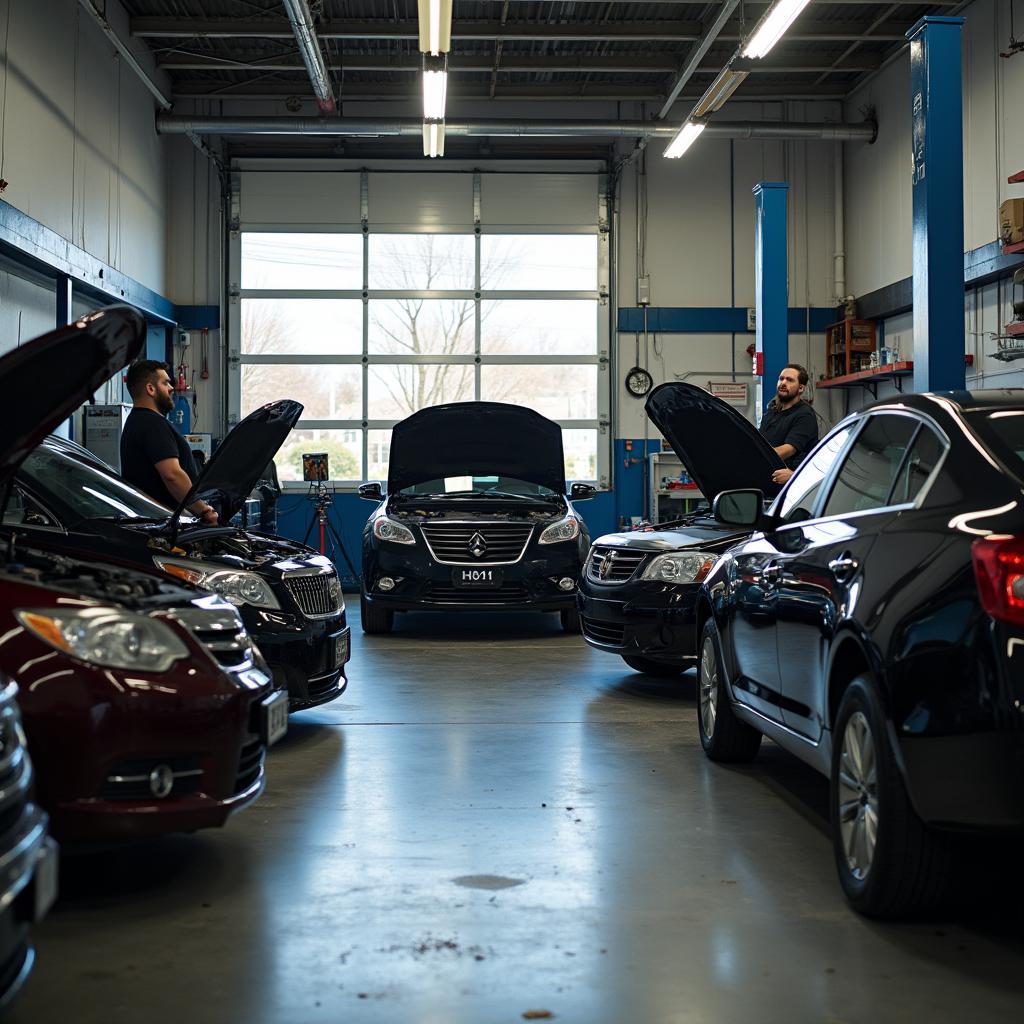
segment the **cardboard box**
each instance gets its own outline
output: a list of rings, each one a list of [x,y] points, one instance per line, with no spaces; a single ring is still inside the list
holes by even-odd
[[[1004,201],[1001,205],[999,212],[999,232],[1001,241],[1005,246],[1024,242],[1024,198],[1015,198]]]

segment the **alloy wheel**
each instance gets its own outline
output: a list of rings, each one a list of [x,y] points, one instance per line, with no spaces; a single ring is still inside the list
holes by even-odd
[[[878,817],[878,786],[875,742],[866,716],[860,711],[855,711],[847,722],[843,735],[840,756],[838,784],[838,803],[839,825],[848,867],[852,875],[862,881],[871,869],[877,841]]]
[[[700,710],[701,722],[706,737],[711,738],[714,734],[717,712],[718,687],[717,664],[713,643],[711,637],[706,637],[702,648],[700,670]]]

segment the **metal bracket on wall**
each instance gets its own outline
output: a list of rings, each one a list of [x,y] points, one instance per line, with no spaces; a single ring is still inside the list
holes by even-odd
[[[240,227],[240,175],[236,172],[231,174],[230,178],[228,226],[230,231],[237,232]]]

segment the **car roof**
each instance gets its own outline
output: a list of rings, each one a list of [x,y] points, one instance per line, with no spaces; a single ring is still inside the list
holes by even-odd
[[[998,389],[962,390],[892,395],[869,406],[871,410],[895,406],[901,406],[925,412],[934,412],[938,409],[964,413],[989,410],[1024,409],[1024,388],[1004,388]]]

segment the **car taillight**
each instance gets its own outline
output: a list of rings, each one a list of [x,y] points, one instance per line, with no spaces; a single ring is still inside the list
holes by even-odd
[[[995,619],[1016,624],[1024,624],[1024,537],[1012,537],[1004,535],[979,539],[972,544],[972,560],[981,604],[985,611]]]

